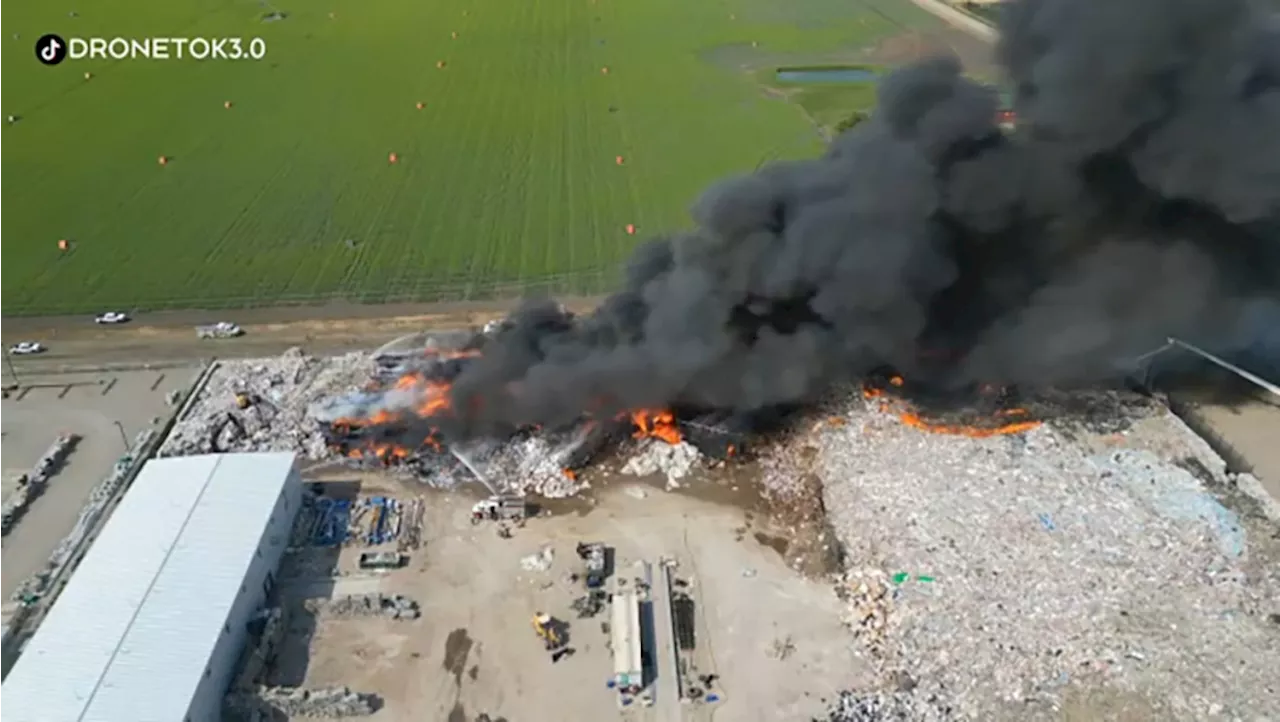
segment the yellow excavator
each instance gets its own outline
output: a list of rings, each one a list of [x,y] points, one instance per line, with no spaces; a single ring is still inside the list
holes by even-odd
[[[532,620],[533,627],[537,635],[544,640],[547,651],[552,651],[562,646],[564,642],[558,630],[558,626],[553,617],[542,612],[536,612]]]

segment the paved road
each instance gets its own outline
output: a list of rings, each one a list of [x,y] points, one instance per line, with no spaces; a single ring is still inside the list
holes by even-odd
[[[3,342],[7,346],[22,340],[41,341],[50,351],[37,356],[11,357],[2,370],[5,382],[11,384],[10,376],[43,375],[117,366],[164,365],[204,360],[213,357],[250,357],[276,355],[296,345],[318,355],[374,348],[398,337],[428,329],[441,330],[478,326],[511,310],[516,302],[407,306],[357,306],[257,309],[221,315],[197,311],[142,314],[125,326],[98,326],[83,317],[63,317],[4,319]],[[237,339],[201,340],[195,337],[194,325],[229,319],[244,327],[245,335]],[[596,299],[570,299],[565,304],[579,313],[594,307]]]
[[[913,3],[943,20],[954,27],[986,42],[993,43],[997,40],[998,36],[996,29],[972,16],[962,12],[939,0],[912,0]]]

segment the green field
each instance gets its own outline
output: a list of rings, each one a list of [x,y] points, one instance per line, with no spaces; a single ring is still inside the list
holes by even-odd
[[[3,314],[83,313],[103,309],[205,308],[319,301],[457,300],[536,290],[587,294],[601,289],[639,238],[687,225],[687,206],[708,182],[772,159],[816,154],[822,146],[816,127],[871,101],[865,88],[821,89],[792,95],[763,88],[761,69],[785,62],[866,59],[864,50],[912,25],[937,22],[905,0],[790,0],[313,0],[271,3],[245,0],[13,0],[4,11],[3,113],[20,118],[3,128]],[[34,39],[49,31],[68,37],[218,36],[266,39],[267,55],[263,61],[81,60],[46,68],[34,61]],[[270,10],[286,13],[284,20],[262,22]],[[59,238],[73,241],[70,252],[59,252]]]

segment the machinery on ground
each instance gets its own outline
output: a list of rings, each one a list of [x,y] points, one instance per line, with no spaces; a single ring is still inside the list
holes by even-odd
[[[472,508],[471,524],[476,525],[486,520],[503,522],[508,521],[517,522],[523,520],[528,512],[524,497],[508,495],[496,495],[476,503]]]
[[[554,652],[565,645],[564,636],[561,632],[562,624],[552,616],[539,611],[535,613],[531,623],[538,637],[542,639],[548,652]]]

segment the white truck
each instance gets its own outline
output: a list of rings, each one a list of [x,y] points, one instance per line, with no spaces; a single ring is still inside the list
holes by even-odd
[[[198,338],[205,339],[221,339],[234,338],[244,334],[243,329],[235,324],[227,322],[219,322],[215,324],[197,327],[196,330]]]

